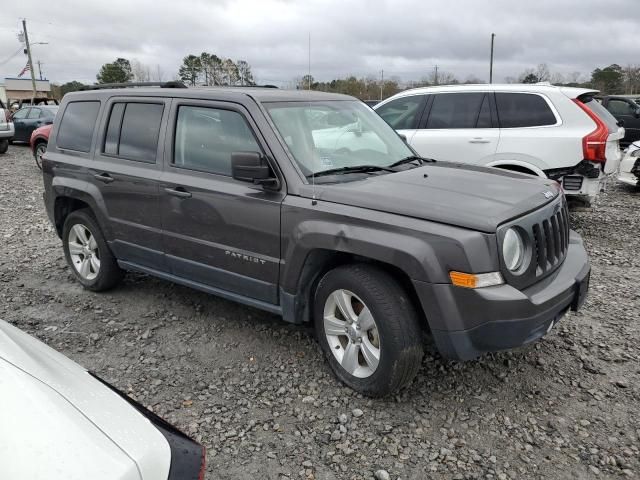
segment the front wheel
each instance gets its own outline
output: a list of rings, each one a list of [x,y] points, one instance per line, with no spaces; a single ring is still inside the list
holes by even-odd
[[[8,151],[9,144],[9,140],[7,139],[3,139],[1,140],[0,141],[0,154],[4,154],[5,153]]]
[[[86,289],[94,291],[104,291],[112,288],[121,280],[123,273],[111,251],[91,211],[87,209],[73,211],[66,219],[63,228],[63,246],[67,262],[78,280]]]
[[[316,334],[333,371],[342,382],[362,394],[377,397],[390,394],[409,384],[416,374],[421,364],[423,349],[416,311],[403,288],[387,272],[364,263],[339,267],[327,273],[320,281],[315,294],[314,315]]]
[[[47,148],[47,143],[40,141],[36,146],[34,152],[34,156],[37,167],[42,171],[42,167],[41,158],[46,152]]]

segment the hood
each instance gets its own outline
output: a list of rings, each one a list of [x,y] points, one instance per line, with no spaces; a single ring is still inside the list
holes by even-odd
[[[561,192],[560,184],[551,180],[499,169],[444,162],[426,164],[420,167],[395,173],[368,176],[366,179],[336,184],[315,184],[315,194],[317,200],[344,204],[438,222],[490,233],[495,232],[500,224],[534,210],[551,201]],[[313,198],[314,187],[308,184],[302,191],[303,196]]]
[[[35,478],[97,479],[108,478],[125,480],[167,478],[171,459],[170,448],[165,438],[147,419],[117,394],[92,376],[82,367],[39,341],[0,319],[0,391],[2,395],[0,414],[0,441],[0,478]],[[8,475],[4,468],[30,468],[34,475],[27,475],[23,469],[18,475]]]
[[[31,479],[62,478],[70,480],[94,479],[99,480],[115,479],[128,480],[140,479],[135,463],[115,444],[73,406],[59,394],[32,376],[0,358],[0,390],[2,394],[0,413],[0,477],[8,479],[27,478]]]

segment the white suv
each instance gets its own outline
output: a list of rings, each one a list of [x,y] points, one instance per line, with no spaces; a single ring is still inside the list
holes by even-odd
[[[10,119],[9,110],[5,108],[4,104],[0,100],[0,154],[3,154],[7,152],[9,144],[9,142],[15,133],[13,124]]]
[[[607,176],[617,170],[621,157],[619,141],[624,135],[624,129],[619,127],[615,119],[593,96],[599,92],[593,90],[552,86],[548,84],[511,84],[507,85],[485,84],[417,88],[402,92],[374,106],[378,114],[407,139],[408,143],[422,156],[439,160],[497,167],[550,178],[561,183],[567,195],[576,195],[589,204],[595,198]]]

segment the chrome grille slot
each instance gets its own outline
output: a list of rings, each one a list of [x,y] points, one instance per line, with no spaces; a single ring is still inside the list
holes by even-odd
[[[540,276],[553,269],[563,261],[566,255],[569,241],[569,219],[566,203],[558,212],[541,222],[532,225],[532,234],[534,246],[534,252],[536,264],[536,277]]]

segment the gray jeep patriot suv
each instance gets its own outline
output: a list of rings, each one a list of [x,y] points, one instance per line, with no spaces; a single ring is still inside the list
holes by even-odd
[[[387,395],[410,382],[420,367],[425,333],[430,335],[444,358],[473,359],[482,353],[520,346],[542,337],[570,309],[577,310],[586,297],[590,268],[581,237],[570,229],[565,197],[556,182],[513,172],[421,159],[371,108],[351,97],[325,93],[262,88],[160,88],[94,89],[65,95],[43,161],[46,209],[62,241],[67,261],[80,284],[98,292],[116,286],[125,269],[142,272],[272,312],[293,323],[312,322],[331,369],[341,381],[365,395]]]

